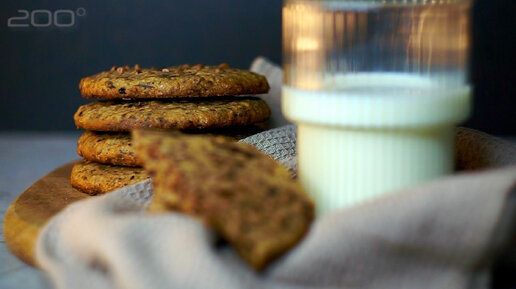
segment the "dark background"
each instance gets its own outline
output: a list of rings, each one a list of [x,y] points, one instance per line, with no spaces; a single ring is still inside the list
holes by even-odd
[[[127,0],[95,1],[10,1],[0,2],[0,130],[74,130],[73,115],[78,106],[89,101],[81,99],[77,86],[79,78],[107,69],[112,65],[135,64],[158,67],[186,63],[217,64],[221,62],[227,62],[236,67],[247,68],[255,56],[263,55],[277,63],[281,63],[281,11],[282,1],[274,0],[250,1],[232,0],[150,1]],[[480,0],[475,4],[474,13],[472,64],[472,77],[475,89],[475,109],[473,117],[466,125],[491,133],[502,135],[516,135],[516,80],[514,76],[516,47],[516,0]],[[80,7],[86,8],[86,16],[76,17],[76,24],[69,28],[7,28],[8,17],[20,15],[17,10],[47,9],[53,11],[60,9],[75,10]]]

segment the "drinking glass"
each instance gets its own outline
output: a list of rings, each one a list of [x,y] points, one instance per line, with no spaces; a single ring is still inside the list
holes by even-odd
[[[283,67],[282,110],[286,117],[298,125],[298,178],[315,201],[319,214],[362,203],[372,198],[437,178],[452,172],[454,168],[454,127],[469,116],[471,104],[471,90],[468,79],[468,56],[470,41],[470,20],[471,0],[352,0],[330,1],[286,0],[283,9]]]

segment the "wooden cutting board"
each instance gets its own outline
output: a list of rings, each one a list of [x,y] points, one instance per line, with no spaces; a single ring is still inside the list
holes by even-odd
[[[33,266],[37,266],[34,255],[36,239],[40,230],[49,219],[70,204],[76,201],[91,197],[89,195],[82,193],[71,186],[70,181],[70,173],[75,161],[62,166],[51,172],[37,181],[25,190],[22,194],[17,197],[7,210],[5,217],[3,226],[5,241],[11,252],[26,263]]]

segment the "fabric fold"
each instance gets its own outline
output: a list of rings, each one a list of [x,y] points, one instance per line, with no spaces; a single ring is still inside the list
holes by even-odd
[[[40,266],[49,273],[58,288],[176,288],[488,288],[489,269],[494,259],[507,244],[515,228],[514,219],[505,219],[515,214],[513,203],[507,200],[515,198],[516,166],[503,169],[473,173],[465,173],[433,182],[426,185],[385,196],[352,208],[341,210],[319,218],[301,243],[259,275],[248,267],[228,245],[218,245],[216,236],[197,221],[181,214],[145,215],[144,210],[150,198],[151,186],[148,181],[119,190],[103,196],[72,204],[49,223],[42,232],[37,247],[37,259]]]

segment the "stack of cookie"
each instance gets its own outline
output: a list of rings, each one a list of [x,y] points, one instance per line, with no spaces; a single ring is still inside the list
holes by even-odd
[[[186,65],[176,66],[160,69],[143,69],[136,65],[132,67],[113,67],[109,70],[81,79],[79,86],[83,97],[102,99],[79,107],[74,116],[76,127],[87,130],[79,139],[77,153],[85,159],[73,167],[71,175],[71,186],[91,195],[105,193],[143,180],[149,177],[141,167],[142,161],[135,156],[129,132],[134,129],[147,128],[166,130],[180,130],[187,133],[221,135],[235,140],[259,132],[261,127],[259,123],[266,121],[270,115],[270,109],[263,100],[248,95],[266,93],[270,88],[264,76],[248,71],[231,68],[225,63],[218,66]]]

